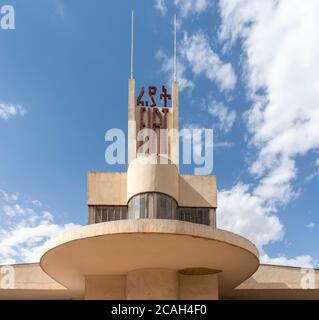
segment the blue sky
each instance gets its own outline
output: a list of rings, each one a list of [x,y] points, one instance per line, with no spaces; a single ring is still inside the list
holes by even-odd
[[[86,192],[86,178],[88,170],[105,171],[124,171],[126,166],[111,166],[105,163],[104,154],[107,144],[104,140],[106,129],[119,128],[127,130],[127,88],[130,64],[130,22],[131,8],[135,9],[135,77],[137,86],[170,84],[172,73],[172,15],[176,12],[178,19],[178,70],[181,87],[180,100],[180,127],[214,128],[214,173],[218,178],[219,197],[218,226],[242,234],[257,244],[264,262],[297,265],[319,265],[318,226],[319,133],[317,129],[319,118],[318,50],[316,14],[319,8],[315,1],[300,2],[293,0],[294,4],[289,6],[282,1],[251,0],[249,4],[241,0],[231,2],[198,0],[152,1],[74,1],[50,0],[14,1],[6,0],[4,4],[14,5],[16,30],[0,30],[1,47],[0,54],[0,226],[1,262],[35,261],[44,242],[62,230],[87,223]],[[182,172],[192,172],[194,166],[182,166]]]

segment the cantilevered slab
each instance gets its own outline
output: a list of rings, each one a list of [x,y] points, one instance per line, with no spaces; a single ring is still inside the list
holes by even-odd
[[[254,245],[244,238],[232,233],[202,225],[179,221],[165,220],[139,219],[141,220],[123,220],[90,225],[68,231],[49,244],[46,251],[42,257],[40,263],[42,269],[55,280],[71,290],[76,297],[83,297],[85,288],[85,275],[124,274],[132,270],[143,268],[161,268],[172,269],[177,271],[188,268],[207,268],[220,271],[219,275],[220,293],[225,294],[251,276],[257,269],[259,265],[258,252]]]

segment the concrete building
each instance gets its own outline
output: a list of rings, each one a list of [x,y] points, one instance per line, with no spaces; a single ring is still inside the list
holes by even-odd
[[[215,176],[185,175],[179,173],[179,113],[178,82],[172,83],[172,97],[163,86],[161,98],[164,102],[163,108],[142,100],[142,93],[136,99],[134,79],[130,79],[128,99],[128,172],[88,172],[88,225],[66,232],[50,242],[42,256],[39,264],[28,264],[14,265],[15,287],[0,289],[0,299],[189,299],[319,299],[319,270],[267,265],[260,264],[258,251],[254,244],[239,235],[216,228],[217,189]],[[162,128],[167,134],[157,134],[144,152],[140,152],[142,145],[138,138],[143,138],[142,129],[151,129],[158,133]],[[149,91],[151,99],[157,90],[152,86]],[[171,102],[171,106],[167,106],[167,100]]]

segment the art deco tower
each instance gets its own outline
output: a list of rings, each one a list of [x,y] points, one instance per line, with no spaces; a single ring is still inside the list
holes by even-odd
[[[175,72],[171,88],[149,86],[141,89],[137,95],[132,71],[128,86],[128,172],[88,172],[88,197],[89,225],[65,233],[51,243],[41,259],[41,268],[54,279],[70,290],[74,298],[95,299],[216,299],[229,296],[234,288],[252,275],[259,266],[258,251],[252,243],[237,235],[216,228],[216,213],[217,201],[216,180],[214,176],[187,175],[179,173],[179,90]],[[154,132],[153,136],[146,137],[148,132]]]
[[[176,71],[176,19],[174,25],[173,81],[171,85],[157,87],[149,85],[136,89],[133,71],[133,22],[132,18],[131,74],[128,85],[128,110],[126,105],[118,106],[124,114],[128,111],[128,130],[127,145],[128,163],[126,172],[89,172],[87,185],[88,225],[66,231],[49,242],[39,262],[0,266],[0,299],[198,299],[319,299],[319,270],[282,266],[259,264],[258,251],[250,241],[238,235],[216,228],[217,193],[216,178],[210,175],[196,175],[182,174],[183,166],[178,162],[185,150],[179,151],[179,89]],[[239,205],[235,210],[243,210]],[[243,221],[234,221],[240,225]]]

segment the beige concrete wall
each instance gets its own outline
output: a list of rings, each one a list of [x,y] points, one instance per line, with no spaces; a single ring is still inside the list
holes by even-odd
[[[199,300],[203,299],[208,300],[218,300],[218,274],[196,275],[188,275],[180,274],[174,270],[158,268],[132,270],[125,275],[91,275],[86,277],[85,299],[110,300],[115,299],[126,300],[137,300],[135,299],[148,300],[164,299],[173,300]]]
[[[14,281],[14,289],[21,289],[19,290],[27,289],[42,290],[40,289],[67,290],[63,286],[56,282],[43,271],[40,267],[38,263],[33,263],[29,264],[19,264],[8,266],[0,266],[1,273],[0,274],[0,282],[4,276],[10,272],[14,272],[12,274]]]
[[[218,274],[196,275],[189,275],[179,274],[179,300],[219,300],[218,289]]]
[[[152,162],[153,155],[145,162],[139,158],[133,161],[129,166],[127,176],[127,200],[128,200],[135,195],[146,192],[160,192],[168,195],[175,199],[178,203],[179,190],[178,192],[178,184],[179,180],[178,175],[178,171],[177,167],[173,164],[159,164],[147,163],[148,161]]]
[[[126,275],[87,275],[85,278],[85,299],[90,300],[108,300],[117,299],[121,300],[125,299]]]
[[[47,275],[40,267],[38,263],[33,263],[29,264],[20,264],[4,266],[0,266],[0,300],[17,299],[70,299],[72,296],[71,292]]]
[[[140,299],[143,300],[178,300],[178,275],[175,270],[163,269],[139,269],[130,272],[127,274],[126,291],[126,298],[129,300],[136,300]]]
[[[179,206],[186,207],[208,207],[217,208],[217,197],[216,176],[186,175],[180,175],[179,180]]]
[[[127,203],[126,199],[127,191],[127,185],[126,176],[127,176],[125,172],[96,172],[90,171],[88,174],[88,194],[87,205],[126,205]]]
[[[254,275],[239,286],[237,289],[319,289],[319,270],[308,268],[291,267],[287,266],[265,265],[260,265],[258,269]]]
[[[170,195],[178,202],[179,206],[190,207],[208,207],[217,208],[217,200],[216,177],[212,176],[188,175],[178,175],[176,166],[172,164],[168,165],[138,164],[140,163],[135,161],[129,167],[128,174],[129,178],[128,182],[126,172],[96,172],[90,171],[88,174],[88,197],[87,201],[88,205],[126,205],[129,198],[136,194],[146,192],[161,192]]]
[[[226,297],[227,299],[250,300],[319,300],[319,270],[317,269],[269,265],[260,265],[260,266],[256,273],[237,287],[232,293]]]

